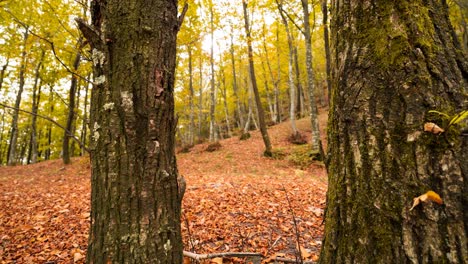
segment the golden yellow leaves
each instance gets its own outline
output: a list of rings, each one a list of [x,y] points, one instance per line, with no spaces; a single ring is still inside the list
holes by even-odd
[[[420,204],[422,202],[432,201],[437,203],[439,204],[443,204],[443,202],[440,196],[435,192],[430,190],[424,194],[417,197],[413,199],[413,204],[411,208],[410,207],[410,211],[414,209],[413,208]]]

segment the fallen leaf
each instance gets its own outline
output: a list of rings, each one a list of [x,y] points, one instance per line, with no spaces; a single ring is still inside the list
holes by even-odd
[[[271,256],[266,259],[265,259],[263,263],[268,263],[276,260],[277,257],[285,257],[285,254],[283,253],[275,253],[275,254]]]
[[[304,259],[307,259],[311,257],[313,255],[307,251],[308,250],[303,247],[301,245],[300,248],[301,254]]]
[[[430,122],[428,122],[424,124],[424,131],[426,132],[430,132],[437,135],[443,133],[444,131],[444,129],[440,128],[437,124]]]
[[[84,257],[81,253],[77,252],[75,252],[73,256],[74,263],[75,263],[80,260],[84,258]]]
[[[212,261],[209,263],[222,264],[223,264],[223,258],[219,257],[218,258],[214,258],[210,260]]]
[[[431,201],[435,202],[439,204],[443,204],[443,201],[439,195],[435,192],[430,190],[424,194],[413,199],[413,204],[411,208],[410,207],[410,211],[414,209],[413,208],[420,204],[422,202]]]

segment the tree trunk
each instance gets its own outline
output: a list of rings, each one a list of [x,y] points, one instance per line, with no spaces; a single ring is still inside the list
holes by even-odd
[[[257,85],[254,66],[253,60],[253,56],[252,41],[251,37],[249,21],[247,9],[247,5],[246,0],[242,0],[243,5],[245,28],[247,39],[248,54],[249,64],[249,71],[256,103],[260,129],[265,146],[264,155],[269,157],[272,156],[272,148],[270,140],[268,134],[264,116],[264,112],[261,101]]]
[[[331,65],[329,37],[328,20],[328,13],[327,0],[322,0],[321,6],[323,19],[322,21],[324,29],[324,47],[326,58],[326,78],[327,88],[328,96],[327,94],[328,102],[330,102],[331,94]]]
[[[17,96],[16,95],[15,108],[13,114],[13,118],[11,128],[10,139],[8,151],[8,157],[7,164],[10,166],[15,165],[17,157],[16,153],[18,134],[18,124],[19,112],[25,81],[25,76],[27,60],[27,56],[26,46],[29,35],[29,28],[25,28],[25,31],[23,37],[23,49],[21,57],[20,69],[19,76],[19,86]]]
[[[182,244],[180,224],[183,180],[179,182],[175,156],[175,134],[177,123],[174,113],[174,80],[176,53],[176,37],[180,24],[177,15],[177,1],[161,0],[156,1],[118,0],[97,1],[93,0],[92,7],[93,27],[87,26],[82,20],[78,20],[80,29],[91,44],[95,79],[91,99],[90,119],[91,129],[90,153],[92,169],[91,184],[91,225],[87,255],[87,263],[182,263]]]
[[[276,51],[277,57],[277,78],[275,82],[275,104],[277,116],[277,121],[275,122],[279,123],[282,122],[282,102],[280,94],[281,71],[281,66],[280,51],[282,48],[280,47],[279,38],[280,40],[279,33],[279,26],[277,26],[276,29],[276,47],[277,53]]]
[[[232,137],[232,133],[230,121],[229,117],[228,100],[226,83],[226,79],[224,73],[224,67],[221,63],[220,68],[221,69],[219,73],[220,74],[219,79],[219,89],[223,98],[223,102],[225,118],[226,125],[227,131],[227,137]],[[220,58],[220,61],[222,61],[222,58]]]
[[[51,123],[48,123],[47,126],[47,134],[46,132],[47,139],[47,143],[44,155],[44,159],[48,161],[51,157],[52,152],[51,148],[52,138],[52,133],[53,127]],[[49,85],[50,85],[48,102],[49,106],[49,116],[52,116],[52,114],[54,111],[54,94],[53,87],[50,83]]]
[[[189,113],[189,137],[188,142],[189,140],[189,145],[193,145],[194,143],[194,126],[195,128],[194,119],[194,96],[195,98],[193,83],[193,77],[192,52],[192,48],[190,44],[189,44],[187,48],[188,49],[189,77],[189,108],[190,106]]]
[[[88,138],[88,122],[89,118],[88,107],[88,99],[89,87],[89,83],[85,83],[85,96],[83,100],[84,101],[83,112],[83,116],[81,132],[80,139],[83,144],[81,145],[80,146],[80,154],[81,156],[85,155],[86,151],[83,147],[87,146]],[[89,80],[90,79],[90,75],[88,75],[87,79]]]
[[[2,67],[0,71],[0,91],[2,90],[4,78],[6,73],[6,71],[9,65],[9,60],[10,62],[9,54],[6,58],[6,62],[5,63]]]
[[[215,83],[214,60],[214,17],[213,4],[212,0],[209,1],[210,8],[210,17],[211,39],[211,49],[210,56],[211,74],[211,78],[210,83],[211,87],[210,94],[210,133],[209,138],[210,142],[214,142],[218,140],[216,129],[216,121],[215,117],[216,105],[216,94]]]
[[[296,108],[295,112],[296,116],[300,118],[304,116],[304,109],[303,102],[304,94],[301,82],[300,72],[299,65],[299,59],[298,55],[297,46],[293,44],[295,43],[295,39],[291,31],[291,34],[293,45],[294,70],[295,72],[294,76],[295,78],[296,96],[295,100],[297,100],[295,104]]]
[[[33,89],[32,100],[33,100],[32,105],[32,112],[33,114],[31,118],[31,126],[30,145],[28,153],[28,162],[33,164],[37,162],[38,154],[37,130],[37,115],[39,107],[41,92],[41,88],[40,73],[45,55],[45,51],[42,49],[40,59],[38,65],[36,66],[35,73]]]
[[[4,164],[4,160],[7,160],[7,153],[3,153],[9,148],[6,145],[6,140],[4,139],[9,137],[8,133],[5,137],[5,125],[6,127],[5,119],[6,111],[1,111],[2,115],[2,118],[0,124],[2,124],[0,130],[0,165],[2,165]]]
[[[285,27],[286,32],[288,41],[289,54],[288,59],[289,57],[288,64],[288,80],[290,95],[290,120],[292,132],[293,135],[298,135],[298,130],[296,124],[296,93],[296,89],[294,81],[293,70],[294,55],[294,51],[293,42],[287,19],[282,6],[282,2],[276,1],[279,12],[282,19],[282,22]]]
[[[271,108],[272,114],[271,112],[273,124],[274,123],[279,123],[278,106],[279,83],[280,79],[280,73],[278,70],[278,77],[276,80],[274,77],[269,57],[269,55],[266,42],[266,32],[265,23],[264,25],[264,29],[263,46],[265,54],[268,71],[269,75],[274,87],[273,95],[272,110]],[[276,55],[279,56],[279,54]]]
[[[468,64],[466,55],[455,46],[445,1],[394,1],[380,0],[371,2],[333,0],[331,8],[332,85],[332,107],[329,117],[329,162],[328,166],[329,186],[327,197],[328,204],[325,216],[325,231],[320,263],[467,263],[468,257],[467,225],[468,221],[468,138],[460,132],[460,125],[447,126],[450,118],[428,111],[435,110],[452,116],[467,108]],[[412,210],[413,199],[427,192],[431,190],[442,196],[443,204],[428,201],[417,206]],[[423,128],[426,122],[433,122],[446,130],[438,136],[431,131],[425,132]]]
[[[322,145],[320,137],[320,131],[318,119],[318,110],[315,96],[314,75],[313,67],[312,62],[313,57],[312,54],[312,45],[310,20],[308,0],[301,0],[302,5],[303,9],[304,21],[304,33],[306,48],[306,59],[307,81],[308,89],[310,100],[310,114],[312,133],[312,137],[311,141],[312,151],[319,154],[323,157],[323,152]]]
[[[237,78],[235,60],[234,53],[235,53],[233,41],[234,35],[232,28],[232,24],[231,27],[231,36],[230,34],[231,39],[230,48],[231,62],[233,78],[233,90],[235,98],[236,107],[239,120],[239,128],[243,128],[245,124],[244,116],[245,116],[243,105],[240,101],[237,82]]]
[[[202,138],[202,128],[203,122],[202,124],[203,116],[203,65],[202,50],[200,47],[200,54],[199,59],[200,57],[199,64],[199,96],[198,101],[199,105],[198,110],[198,140],[200,141]]]
[[[75,117],[75,103],[78,80],[76,75],[72,73],[71,79],[71,83],[69,92],[68,111],[67,121],[64,133],[62,145],[62,159],[65,164],[71,164],[70,153],[70,138],[74,133],[73,129],[72,129]],[[81,38],[78,40],[77,47],[78,50],[75,56],[72,67],[73,72],[77,71],[80,63],[81,57],[81,52],[82,40]]]

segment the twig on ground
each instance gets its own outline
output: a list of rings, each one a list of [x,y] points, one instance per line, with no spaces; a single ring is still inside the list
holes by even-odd
[[[189,224],[188,219],[184,211],[183,215],[183,219],[184,218],[187,229],[189,245],[190,245],[190,249],[191,251],[195,251],[195,246],[193,240],[193,236],[192,236]]]
[[[317,262],[311,261],[306,261],[296,262],[298,261],[294,259],[290,259],[279,257],[277,257],[273,260],[278,261],[286,263],[295,263],[310,264],[314,264]]]
[[[296,240],[296,262],[299,263],[303,264],[304,263],[300,246],[300,236],[296,219],[292,206],[292,205],[286,190],[284,186],[283,185],[283,190],[285,193],[286,199],[287,199],[290,210],[293,217],[293,222],[295,230]]]
[[[203,254],[199,254],[191,252],[185,251],[183,251],[183,255],[190,258],[194,259],[198,261],[205,259],[210,259],[220,257],[259,257],[263,258],[264,257],[261,253],[249,252],[223,252],[219,253]]]

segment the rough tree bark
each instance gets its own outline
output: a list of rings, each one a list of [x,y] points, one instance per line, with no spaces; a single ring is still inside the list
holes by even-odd
[[[244,16],[245,28],[247,39],[248,56],[249,64],[249,73],[252,85],[252,89],[254,93],[255,101],[256,103],[260,129],[265,146],[264,155],[269,157],[272,156],[272,148],[266,126],[264,110],[263,109],[259,93],[256,79],[254,66],[253,59],[253,52],[251,34],[250,30],[249,19],[247,9],[247,2],[244,0],[242,0]]]
[[[86,263],[182,263],[182,245],[180,225],[181,203],[183,192],[183,180],[179,180],[174,149],[175,139],[176,119],[174,115],[174,77],[176,53],[176,36],[182,20],[177,17],[177,1],[171,0],[144,1],[140,0],[93,0],[91,6],[93,26],[89,26],[81,20],[77,20],[81,30],[91,44],[95,79],[91,99],[90,118],[91,130],[90,153],[92,168],[91,225]]]
[[[331,5],[332,91],[332,107],[329,117],[329,163],[327,167],[329,176],[328,204],[325,217],[326,224],[320,263],[468,263],[467,231],[468,215],[468,138],[459,133],[461,128],[455,125],[439,135],[423,131],[424,123],[431,121],[446,129],[448,118],[428,111],[435,110],[451,115],[467,109],[468,63],[465,55],[456,46],[448,16],[446,2],[433,0],[423,1],[353,1],[333,0]],[[444,203],[423,203],[411,210],[413,199],[429,190],[439,193]]]

